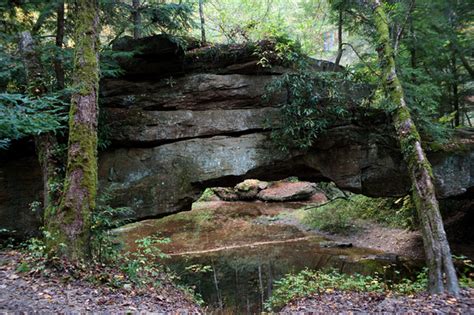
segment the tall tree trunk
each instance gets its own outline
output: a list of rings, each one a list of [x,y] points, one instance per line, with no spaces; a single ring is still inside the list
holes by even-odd
[[[474,69],[470,66],[469,62],[464,55],[460,50],[460,49],[456,47],[456,52],[457,52],[464,67],[467,70],[471,77],[471,79],[474,79]]]
[[[429,270],[429,289],[431,293],[440,293],[445,290],[444,275],[446,279],[446,290],[455,296],[459,296],[459,287],[456,274],[452,260],[450,249],[445,233],[433,182],[433,174],[431,166],[422,148],[420,137],[416,127],[411,118],[410,113],[405,101],[401,84],[397,76],[393,50],[391,46],[387,17],[381,4],[380,0],[373,0],[374,17],[377,34],[378,50],[380,61],[382,67],[384,79],[383,83],[390,100],[396,105],[393,120],[400,144],[412,183],[413,197],[420,219],[426,257]]]
[[[335,62],[336,65],[339,65],[342,57],[343,51],[342,25],[343,23],[343,11],[342,6],[339,10],[338,32],[338,53]]]
[[[453,93],[452,98],[452,102],[453,110],[455,111],[454,122],[454,127],[456,127],[460,125],[460,119],[461,115],[459,103],[458,81],[459,81],[457,65],[457,60],[455,50],[453,50],[451,58],[451,65],[452,69],[451,70],[453,78],[452,83],[452,91]]]
[[[64,12],[64,0],[58,1],[57,14],[57,26],[55,42],[57,50],[54,61],[54,67],[56,79],[56,84],[58,89],[60,90],[64,89],[65,85],[65,81],[63,64],[62,49],[63,44],[64,40],[65,24]]]
[[[133,35],[134,39],[138,39],[141,38],[141,30],[142,26],[140,8],[140,0],[132,0],[133,14]]]
[[[203,0],[199,0],[199,12],[200,18],[201,36],[201,43],[202,45],[206,45],[207,40],[206,42],[205,25],[205,21],[203,7]]]
[[[43,207],[45,219],[49,212],[48,209],[58,198],[56,193],[55,184],[59,182],[59,160],[56,153],[57,143],[57,139],[53,133],[49,132],[35,136],[35,145],[38,158],[42,173],[43,193]],[[20,34],[20,39],[19,46],[26,72],[28,85],[28,95],[35,97],[40,97],[47,93],[47,88],[45,83],[44,72],[41,64],[39,55],[37,54],[35,42],[30,32],[26,31]]]
[[[73,74],[73,83],[75,90],[72,96],[69,117],[69,132],[67,165],[62,198],[57,211],[48,226],[50,234],[49,248],[58,255],[73,260],[83,260],[90,256],[90,235],[91,213],[94,209],[97,189],[97,119],[98,115],[97,98],[99,78],[98,47],[99,33],[98,0],[74,0],[75,29],[75,44]]]

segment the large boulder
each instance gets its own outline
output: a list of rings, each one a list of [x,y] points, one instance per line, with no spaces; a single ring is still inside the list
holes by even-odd
[[[278,116],[278,106],[285,98],[283,91],[272,100],[264,103],[265,86],[278,75],[277,71],[262,73],[242,64],[255,60],[254,56],[247,58],[225,59],[225,72],[211,67],[208,72],[203,60],[194,68],[187,63],[190,59],[166,44],[162,50],[160,45],[146,49],[136,56],[137,68],[127,68],[123,77],[101,81],[101,112],[105,114],[105,129],[113,145],[99,156],[99,176],[101,189],[111,188],[113,206],[130,206],[136,212],[131,219],[138,220],[189,209],[206,187],[226,186],[231,187],[246,179],[254,178],[271,181],[294,176],[306,181],[334,181],[340,188],[372,196],[402,196],[408,194],[411,184],[389,119],[383,115],[379,119],[354,117],[329,128],[308,152],[296,151],[281,153],[270,140],[265,121]],[[19,155],[16,147],[0,157],[0,229],[16,230],[22,233],[35,230],[40,224],[41,212],[32,213],[28,207],[31,202],[41,200],[41,176],[38,164],[31,151]],[[466,132],[452,143],[461,143],[448,149],[427,152],[433,166],[438,197],[468,196],[474,192],[474,132]],[[159,76],[154,71],[162,71],[167,57],[172,64],[184,63],[184,70],[177,76]],[[334,68],[327,63],[321,63],[321,70]],[[237,74],[229,69],[244,69],[246,74]],[[172,53],[170,58],[165,51]]]
[[[255,179],[248,179],[240,183],[235,186],[235,190],[237,194],[241,200],[252,200],[256,198],[259,191],[265,188],[268,184]]]
[[[292,201],[307,200],[313,195],[317,192],[316,185],[312,183],[308,182],[294,182],[280,181],[274,183],[267,188],[259,192],[257,196],[260,199],[264,201],[270,201],[277,202]]]

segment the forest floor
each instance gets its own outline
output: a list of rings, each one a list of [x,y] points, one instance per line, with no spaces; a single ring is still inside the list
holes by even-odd
[[[145,312],[202,313],[201,309],[192,301],[190,296],[177,288],[170,282],[164,281],[158,289],[151,287],[140,289],[130,287],[128,290],[124,288],[118,289],[104,285],[91,283],[82,279],[72,279],[65,274],[52,273],[48,277],[27,273],[17,272],[22,260],[22,254],[17,251],[2,251],[0,255],[0,314],[17,313],[97,313],[132,313]]]
[[[418,313],[429,314],[474,314],[474,288],[462,290],[460,297],[456,298],[445,294],[439,295],[430,295],[426,293],[421,293],[416,295],[404,296],[391,296],[386,294],[378,293],[343,292],[337,291],[315,295],[290,302],[282,311],[285,313],[302,312],[335,313],[392,313],[401,314],[405,313],[414,314]]]

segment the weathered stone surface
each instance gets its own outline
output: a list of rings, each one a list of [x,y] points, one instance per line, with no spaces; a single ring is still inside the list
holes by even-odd
[[[259,178],[263,180],[276,180],[290,176],[297,176],[302,179],[311,181],[332,180],[341,188],[372,196],[403,196],[410,192],[410,184],[401,155],[398,151],[395,140],[378,132],[376,127],[369,129],[352,125],[332,129],[316,143],[313,149],[307,153],[296,152],[286,155],[275,150],[265,133],[255,133],[238,137],[222,136],[181,141],[149,148],[121,148],[104,153],[101,157],[100,174],[103,186],[113,185],[117,197],[113,200],[115,205],[131,205],[136,212],[136,218],[143,218],[180,210],[189,209],[191,203],[196,200],[205,187],[226,186],[233,186],[246,178]],[[454,172],[452,165],[459,165],[458,171],[462,171],[472,176],[471,164],[473,152],[466,149],[465,153],[451,154],[444,154],[437,153],[433,163],[435,173],[440,175]],[[457,177],[466,185],[464,189],[452,190],[452,184],[445,182],[437,186],[439,196],[445,197],[465,191],[471,184],[465,180],[463,174]],[[457,159],[448,164],[446,159]],[[452,182],[456,176],[448,176]]]
[[[276,180],[293,175],[308,181],[332,180],[341,188],[372,196],[401,196],[409,193],[410,183],[400,154],[388,136],[383,137],[376,130],[349,125],[332,129],[318,141],[309,153],[296,152],[286,155],[276,150],[269,141],[267,133],[255,133],[238,137],[224,136],[186,140],[147,148],[118,148],[109,150],[100,156],[99,176],[102,188],[112,186],[114,197],[112,206],[131,206],[135,212],[134,219],[141,219],[172,212],[190,209],[191,203],[197,199],[205,187],[233,186],[246,178],[259,178],[263,180]],[[31,158],[4,162],[0,167],[0,184],[1,190],[0,216],[1,228],[31,231],[30,226],[38,226],[40,214],[32,214],[28,208],[29,203],[40,198],[41,184],[39,171],[35,158]],[[473,187],[474,167],[474,150],[466,146],[465,150],[456,154],[437,152],[428,156],[433,161],[434,173],[445,181],[437,180],[437,193],[444,197],[457,195]]]
[[[328,197],[322,192],[317,192],[313,194],[308,200],[311,204],[319,205],[325,203],[329,201]]]
[[[305,200],[310,198],[314,194],[317,192],[316,187],[313,183],[307,182],[289,182],[281,181],[273,183],[267,188],[259,192],[257,196],[260,199],[264,201],[272,201],[276,202],[291,201]]]
[[[267,189],[268,183],[266,182],[254,179],[247,179],[240,183],[239,183],[235,186],[235,190],[240,200],[253,200],[257,198],[257,194],[263,189]]]
[[[256,178],[270,181],[295,176],[307,181],[334,181],[340,188],[372,196],[403,196],[409,192],[410,182],[389,122],[383,118],[369,121],[353,120],[332,128],[314,144],[313,148],[307,152],[294,152],[283,154],[273,147],[267,133],[262,130],[262,121],[276,114],[276,106],[285,98],[284,91],[269,103],[263,102],[262,97],[266,85],[275,78],[275,73],[260,75],[249,70],[252,66],[242,64],[253,61],[243,58],[233,65],[228,58],[223,73],[196,73],[206,68],[200,66],[181,77],[146,76],[147,81],[131,81],[132,76],[101,82],[101,110],[105,113],[113,146],[100,155],[99,176],[102,190],[111,185],[114,198],[111,205],[132,207],[135,211],[133,218],[137,220],[188,209],[206,187],[225,186],[231,187],[248,178]],[[28,203],[40,199],[41,178],[36,158],[30,155],[0,161],[0,228],[15,229],[22,232],[34,230],[39,226],[41,214],[29,212]],[[462,137],[463,148],[446,152],[441,151],[428,153],[428,157],[433,164],[438,196],[444,198],[474,192],[474,133],[468,131]],[[157,53],[142,51],[141,60],[153,63]],[[230,69],[246,69],[244,74],[229,74]],[[321,67],[331,68],[331,64],[323,63]]]
[[[234,188],[230,187],[216,187],[212,188],[213,191],[220,200],[229,201],[238,201],[239,199],[239,197]]]
[[[195,111],[186,110],[166,111],[143,111],[135,109],[109,108],[105,109],[109,122],[110,138],[114,143],[156,143],[175,140],[215,135],[227,135],[254,132],[263,130],[265,120],[276,116],[278,109],[265,107],[254,109],[217,110]]]
[[[265,86],[273,80],[276,76],[241,75],[237,74],[223,75],[200,73],[202,74],[194,74],[179,78],[171,78],[138,82],[119,79],[110,80],[103,80],[101,87],[101,103],[103,107],[138,108],[148,111],[159,110],[202,110],[225,109],[260,108],[270,104],[277,105],[283,100],[284,93],[279,94],[269,103],[263,101],[262,96],[265,92]]]
[[[237,179],[252,171],[258,171],[262,168],[272,168],[285,160],[286,156],[282,154],[276,154],[268,155],[271,145],[265,134],[252,134],[239,137],[216,137],[181,141],[152,148],[139,148],[119,149],[108,152],[101,156],[99,172],[103,187],[113,185],[115,193],[114,205],[130,205],[135,211],[138,218],[154,216],[160,213],[173,212],[189,208],[192,202],[197,199],[205,186],[218,186],[209,183],[235,184]]]
[[[30,204],[35,201],[41,201],[42,193],[41,171],[37,159],[30,155],[7,160],[0,161],[0,237],[5,234],[19,236],[32,236],[38,233],[42,218],[42,212],[30,208]]]

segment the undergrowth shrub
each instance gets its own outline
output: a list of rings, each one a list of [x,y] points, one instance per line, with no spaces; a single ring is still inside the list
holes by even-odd
[[[92,259],[102,263],[114,262],[118,257],[122,249],[122,243],[118,240],[117,235],[112,232],[113,229],[129,222],[129,217],[133,214],[133,210],[128,207],[112,207],[110,203],[112,199],[112,187],[109,188],[100,193],[97,199],[97,205],[95,211],[92,212],[91,237],[91,243]]]
[[[280,280],[276,281],[272,295],[265,304],[265,308],[269,311],[279,310],[291,301],[295,299],[317,294],[330,293],[336,290],[343,291],[370,292],[375,292],[379,293],[388,292],[404,294],[412,294],[426,289],[427,281],[427,274],[426,270],[420,272],[414,281],[406,278],[399,283],[394,284],[387,280],[384,280],[380,275],[368,276],[357,274],[350,275],[340,273],[336,271],[314,271],[306,269],[296,274],[288,274]]]
[[[372,198],[361,195],[351,195],[346,198],[337,198],[323,205],[309,208],[303,222],[314,228],[333,233],[348,233],[360,227],[360,221],[365,220],[374,221],[382,224],[388,226],[400,228],[415,228],[416,224],[414,212],[415,211],[409,196],[397,199],[393,198]]]
[[[329,127],[337,121],[347,116],[348,112],[347,107],[348,102],[347,94],[342,91],[341,86],[347,82],[345,74],[337,72],[317,72],[301,71],[293,73],[288,73],[273,81],[266,87],[265,99],[272,99],[277,93],[286,92],[286,99],[280,107],[280,115],[275,119],[267,121],[267,126],[272,130],[271,139],[280,150],[287,151],[294,149],[308,150],[317,138],[326,132]]]

